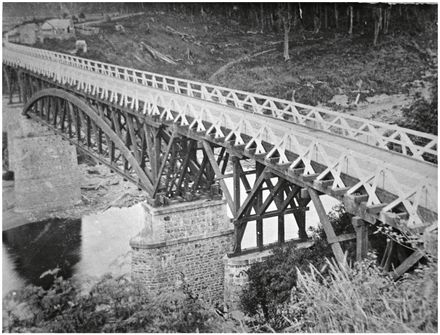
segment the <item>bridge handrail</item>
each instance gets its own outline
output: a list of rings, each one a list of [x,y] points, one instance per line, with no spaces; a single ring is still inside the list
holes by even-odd
[[[5,49],[10,49],[23,54],[101,74],[115,78],[175,93],[234,107],[247,112],[262,114],[285,120],[364,142],[368,144],[404,154],[420,160],[437,161],[437,155],[438,137],[434,135],[345,114],[286,100],[266,96],[222,87],[153,73],[97,61],[52,51],[14,44],[8,42]]]
[[[282,120],[275,119],[270,120],[260,114],[252,113],[246,114],[240,109],[193,98],[170,91],[159,90],[133,82],[118,80],[107,80],[105,75],[78,68],[75,72],[70,65],[8,49],[4,53],[4,62],[8,65],[27,70],[33,74],[45,77],[54,84],[66,85],[64,89],[72,87],[91,96],[122,106],[141,115],[157,116],[161,120],[202,133],[211,138],[230,143],[233,147],[244,146],[243,150],[249,154],[261,156],[266,161],[282,167],[287,175],[310,175],[318,187],[324,187],[319,183],[329,183],[331,189],[346,192],[347,197],[355,197],[359,194],[366,198],[366,206],[375,212],[380,210],[380,220],[385,223],[388,215],[407,214],[408,218],[400,218],[407,221],[406,226],[414,228],[421,227],[437,218],[437,167],[423,161],[415,161],[410,157],[397,157],[390,152],[385,153],[380,148],[361,146],[349,138],[345,140],[337,139],[334,135],[303,128]],[[392,202],[386,203],[376,194],[379,188],[396,197]],[[353,185],[344,181],[343,174],[360,181]],[[322,172],[314,166],[313,161],[326,167]],[[262,144],[269,143],[269,147]]]

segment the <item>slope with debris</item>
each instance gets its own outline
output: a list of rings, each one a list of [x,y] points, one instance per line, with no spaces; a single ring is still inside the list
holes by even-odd
[[[93,36],[77,36],[87,41],[89,49],[85,57],[102,61],[168,75],[201,81],[296,101],[307,104],[320,105],[366,117],[391,122],[401,118],[400,110],[421,94],[425,94],[437,77],[436,57],[437,51],[436,31],[422,34],[405,34],[384,36],[380,44],[373,48],[370,34],[347,36],[330,32],[316,34],[306,31],[291,34],[290,49],[291,61],[285,62],[282,55],[282,33],[260,33],[245,24],[211,15],[197,16],[184,16],[171,12],[154,11],[134,17],[100,23],[100,34]],[[74,49],[75,39],[65,42],[52,41],[36,46],[64,52]]]

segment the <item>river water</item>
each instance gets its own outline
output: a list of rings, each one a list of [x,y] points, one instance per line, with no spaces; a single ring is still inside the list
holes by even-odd
[[[4,297],[9,291],[18,289],[29,283],[49,287],[53,277],[49,275],[41,277],[44,272],[58,268],[64,278],[78,276],[83,279],[91,279],[96,278],[107,272],[115,274],[130,273],[130,251],[129,240],[143,228],[143,207],[139,204],[128,208],[111,208],[104,212],[85,216],[80,220],[54,219],[25,225],[3,232],[2,259],[2,293]],[[277,241],[277,218],[265,220],[263,226],[263,235],[265,244]],[[255,222],[249,224],[244,235],[242,247],[247,248],[256,246]],[[297,237],[297,227],[293,219],[293,215],[289,215],[286,219],[286,240]],[[312,204],[310,209],[307,213],[307,227],[316,226],[318,218]],[[337,202],[334,198],[322,196],[324,207],[329,211]]]
[[[47,287],[52,281],[52,276],[39,277],[46,271],[57,268],[61,269],[60,274],[67,279],[73,275],[90,278],[97,277],[107,272],[122,274],[130,271],[130,251],[129,240],[142,229],[143,221],[143,210],[140,204],[128,208],[111,208],[104,212],[98,214],[85,216],[80,220],[54,219],[42,222],[32,223],[3,232],[2,259],[2,292],[4,297],[10,290],[21,288],[24,284],[31,283]]]

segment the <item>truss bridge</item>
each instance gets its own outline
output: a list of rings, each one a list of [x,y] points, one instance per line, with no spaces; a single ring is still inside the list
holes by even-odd
[[[319,195],[327,194],[343,202],[347,211],[363,222],[373,224],[380,222],[414,235],[437,221],[437,155],[438,137],[433,135],[276,98],[138,70],[45,50],[7,43],[3,47],[4,74],[11,92],[19,92],[24,102],[24,114],[47,126],[82,150],[147,192],[150,205],[158,207],[180,202],[189,202],[205,198],[225,198],[233,217],[234,231],[234,254],[240,254],[244,231],[250,221],[256,221],[257,247],[263,248],[263,221],[271,217],[278,217],[278,243],[285,241],[284,218],[292,214],[299,227],[299,238],[307,238],[305,227],[305,213],[311,201],[316,209],[337,258],[342,258],[341,238],[336,235],[325,214]],[[232,189],[225,182],[229,177],[232,181]]]

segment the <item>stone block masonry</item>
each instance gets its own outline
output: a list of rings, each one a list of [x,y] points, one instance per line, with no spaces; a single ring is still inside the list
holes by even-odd
[[[80,181],[76,152],[76,147],[63,140],[61,136],[55,135],[45,127],[32,120],[21,115],[22,106],[14,108],[7,109],[4,119],[7,123],[6,127],[8,134],[8,147],[10,170],[14,170],[15,183],[14,187],[15,195],[15,212],[23,212],[39,216],[69,208],[81,202]]]
[[[227,215],[225,200],[199,200],[193,202],[181,203],[159,208],[155,208],[145,203],[143,205],[145,209],[145,228],[129,242],[133,250],[132,257],[132,278],[145,284],[147,288],[156,291],[171,289],[184,285],[194,295],[206,301],[222,301],[224,286],[224,267],[223,258],[233,248],[233,228]]]

